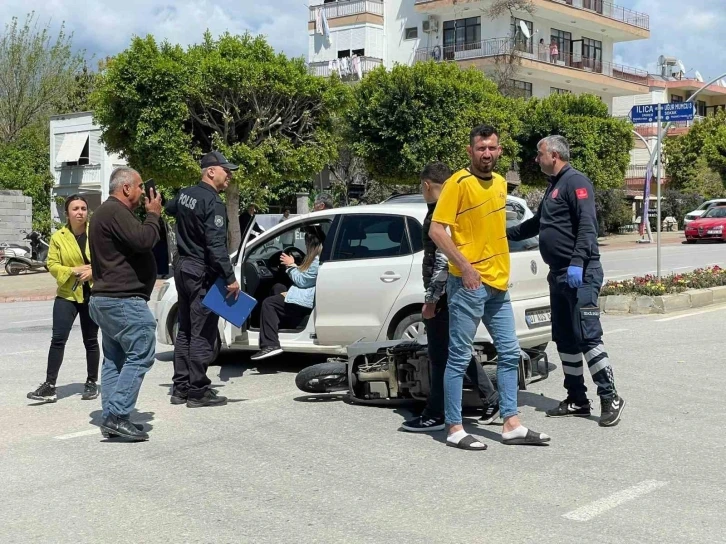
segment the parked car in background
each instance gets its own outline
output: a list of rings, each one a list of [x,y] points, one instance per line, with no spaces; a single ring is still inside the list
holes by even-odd
[[[702,216],[712,207],[718,205],[726,205],[726,199],[713,199],[705,202],[700,205],[697,209],[690,212],[685,216],[684,221],[684,226],[689,225],[693,221],[697,220]]]
[[[709,240],[726,241],[726,201],[724,201],[724,205],[718,206],[713,206],[705,212],[705,214],[698,219],[692,221],[685,227],[685,235],[687,243],[693,243],[704,240]]]
[[[259,303],[242,329],[220,319],[218,348],[258,350],[260,307],[275,283],[287,281],[284,268],[280,264],[280,256],[284,251],[299,260],[304,258],[304,237],[309,228],[326,233],[316,288],[315,307],[310,316],[297,329],[280,329],[281,348],[287,352],[345,355],[347,346],[359,341],[413,340],[424,331],[421,310],[424,300],[422,273],[422,224],[428,208],[420,196],[412,201],[392,200],[381,204],[332,209],[295,217],[272,227],[252,240],[248,226],[241,254],[232,256],[235,273],[244,290]],[[537,237],[512,244],[510,288],[518,338],[523,349],[544,349],[551,339],[549,293],[546,277],[548,270],[539,253]],[[177,295],[172,278],[162,287],[156,304],[157,338],[161,344],[174,344],[177,328]],[[507,224],[512,225],[532,215],[523,200],[508,197]],[[492,344],[484,325],[477,330],[476,343]]]

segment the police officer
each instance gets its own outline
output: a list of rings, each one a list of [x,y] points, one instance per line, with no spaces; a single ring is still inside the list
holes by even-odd
[[[591,408],[584,383],[583,356],[587,363],[601,401],[600,426],[614,426],[619,422],[625,402],[618,394],[615,387],[612,368],[602,341],[598,295],[603,282],[603,274],[597,240],[598,225],[596,215],[593,185],[586,176],[569,165],[570,153],[568,141],[563,136],[549,136],[538,144],[537,161],[543,173],[549,176],[550,182],[535,217],[507,230],[509,240],[521,240],[540,235],[539,245],[543,260],[551,267],[548,277],[552,316],[552,334],[561,359],[568,397],[555,408],[546,412],[549,417],[590,416]]]
[[[215,345],[218,339],[218,316],[203,305],[202,301],[210,286],[220,277],[224,279],[230,296],[238,296],[240,288],[234,274],[227,249],[227,217],[225,205],[218,194],[227,188],[233,171],[239,167],[228,162],[221,153],[215,151],[204,155],[201,161],[202,179],[199,184],[181,190],[175,199],[166,206],[166,212],[176,217],[176,234],[179,260],[173,271],[178,295],[178,310],[179,330],[175,341],[173,386],[171,404],[185,404],[191,408],[225,405],[228,400],[209,387],[210,381],[206,374],[208,366],[212,361]]]

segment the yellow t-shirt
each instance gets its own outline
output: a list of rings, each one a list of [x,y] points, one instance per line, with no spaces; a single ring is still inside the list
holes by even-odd
[[[506,180],[494,172],[491,180],[479,179],[466,168],[457,172],[445,182],[433,215],[432,221],[450,226],[453,243],[480,274],[483,283],[500,290],[507,290],[510,272],[510,259],[508,243],[506,235],[506,203],[507,187]],[[450,260],[449,269],[451,274],[461,277],[461,272]]]

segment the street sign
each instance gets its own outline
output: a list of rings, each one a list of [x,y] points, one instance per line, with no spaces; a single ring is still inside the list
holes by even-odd
[[[649,105],[635,106],[631,109],[630,116],[631,120],[635,124],[654,123],[658,122],[658,114],[660,108],[661,118],[661,122],[691,121],[694,117],[694,104],[690,102],[682,102],[678,103],[670,103]]]

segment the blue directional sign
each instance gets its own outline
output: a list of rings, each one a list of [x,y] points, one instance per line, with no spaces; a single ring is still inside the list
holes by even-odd
[[[692,121],[695,113],[693,103],[689,102],[682,102],[680,103],[670,103],[649,105],[635,106],[631,109],[630,118],[634,124],[655,123],[658,121],[658,109],[661,108],[661,122]]]

